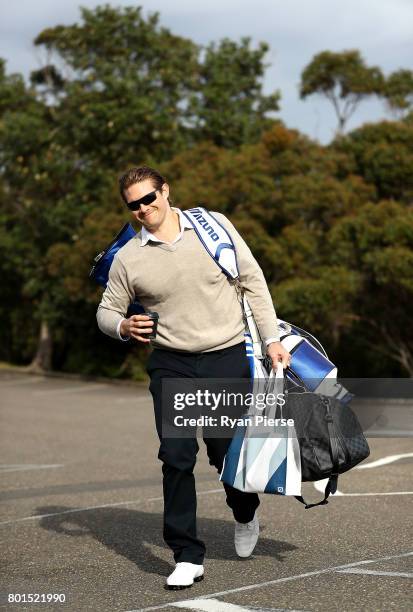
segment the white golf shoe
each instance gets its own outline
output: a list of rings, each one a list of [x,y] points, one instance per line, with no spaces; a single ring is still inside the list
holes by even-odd
[[[175,569],[168,577],[166,583],[166,588],[173,590],[177,590],[191,587],[193,583],[203,580],[204,576],[204,569],[203,565],[199,565],[188,562],[177,562]]]
[[[253,520],[247,523],[240,523],[236,521],[234,539],[236,552],[239,557],[249,557],[252,553],[258,540],[259,534],[259,522],[257,514],[255,514]]]

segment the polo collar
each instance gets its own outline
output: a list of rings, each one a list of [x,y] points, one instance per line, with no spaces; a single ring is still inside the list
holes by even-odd
[[[178,236],[174,242],[180,239],[183,235],[184,229],[194,229],[191,223],[178,207],[171,207],[171,209],[177,212],[179,216],[179,222],[181,230]],[[165,243],[150,232],[142,225],[141,232],[141,242],[140,246],[145,246],[149,240],[154,242]]]

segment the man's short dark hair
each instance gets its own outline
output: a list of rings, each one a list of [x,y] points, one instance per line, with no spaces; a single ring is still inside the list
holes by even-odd
[[[148,166],[142,166],[140,167],[135,167],[131,168],[119,178],[119,184],[120,194],[124,202],[127,203],[125,192],[130,186],[148,179],[152,181],[153,188],[160,191],[166,180],[158,171]],[[169,205],[173,203],[168,196]]]

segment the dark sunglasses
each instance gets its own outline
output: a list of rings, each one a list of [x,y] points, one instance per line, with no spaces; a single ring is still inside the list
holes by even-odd
[[[159,190],[155,190],[155,191],[149,193],[137,200],[130,202],[127,203],[127,207],[132,211],[134,211],[139,210],[139,209],[142,204],[144,205],[148,205],[152,203],[157,197],[156,192]]]

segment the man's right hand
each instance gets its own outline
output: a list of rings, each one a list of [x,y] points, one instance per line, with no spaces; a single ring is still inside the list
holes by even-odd
[[[145,334],[149,334],[152,330],[154,322],[150,319],[149,315],[141,314],[139,315],[133,315],[127,319],[123,320],[120,326],[120,332],[123,337],[129,336],[141,342],[145,343],[149,343],[151,340],[147,338]]]

